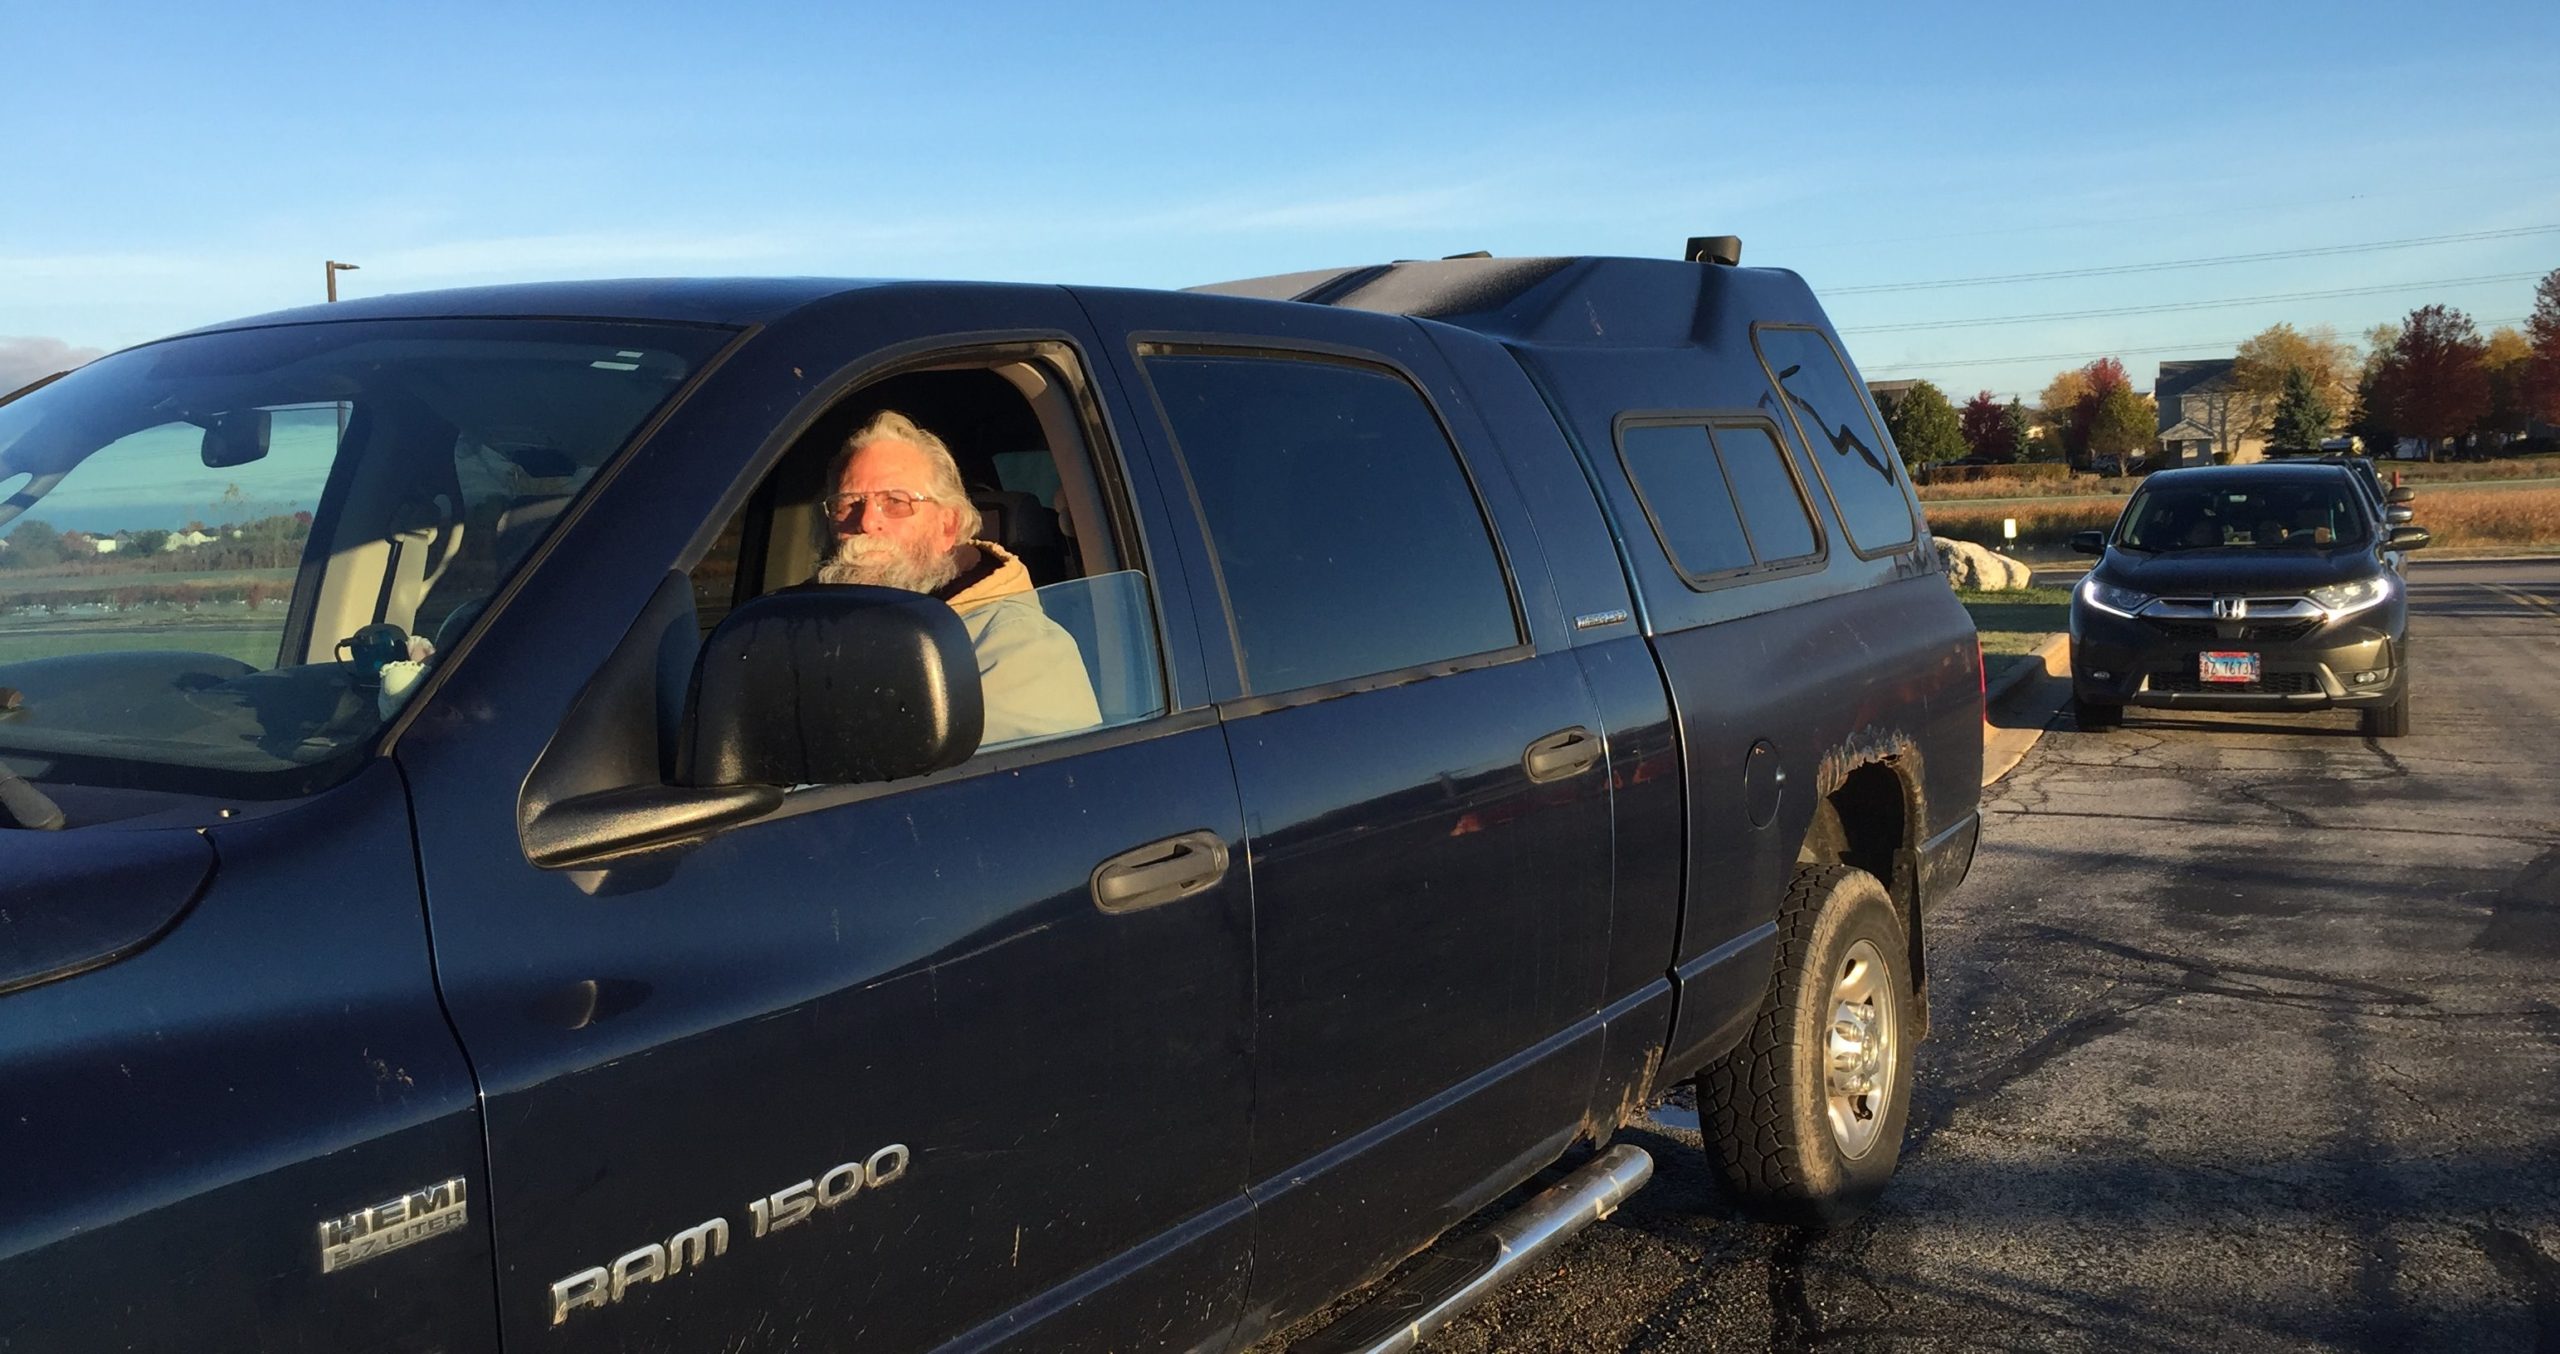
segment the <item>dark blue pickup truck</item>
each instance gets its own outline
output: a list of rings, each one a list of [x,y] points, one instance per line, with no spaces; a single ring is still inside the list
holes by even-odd
[[[1689,260],[1473,258],[1294,275],[1176,293],[990,284],[651,281],[507,287],[352,302],[223,325],[110,355],[0,408],[0,1112],[0,1351],[1226,1349],[1265,1338],[1418,1255],[1461,1220],[1510,1200],[1306,1344],[1398,1349],[1643,1180],[1651,1162],[1612,1131],[1694,1077],[1708,1146],[1738,1207],[1815,1224],[1855,1213],[1893,1172],[1925,1018],[1925,919],[1968,872],[1978,825],[1980,658],[1871,403],[1806,285],[1709,242]],[[948,588],[812,580],[857,528],[965,519],[980,574],[1003,563],[1009,633],[1040,640],[1075,713],[1044,722],[1007,711],[1025,660]],[[855,484],[848,443],[891,410],[932,436],[960,490]]]

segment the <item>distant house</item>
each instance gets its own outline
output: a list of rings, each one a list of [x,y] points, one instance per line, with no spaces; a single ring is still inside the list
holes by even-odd
[[[193,529],[187,529],[172,533],[163,547],[164,552],[200,546],[214,542],[218,538],[208,533]]]
[[[2159,425],[2156,444],[2162,465],[2212,464],[2220,452],[2232,464],[2262,460],[2265,452],[2264,420],[2259,398],[2241,391],[2236,377],[2237,358],[2161,361],[2155,388]]]
[[[1892,417],[1898,404],[1921,382],[1916,379],[1867,381],[1867,388],[1879,411],[1888,419]]]
[[[93,537],[92,544],[96,554],[111,554],[117,552],[125,543],[120,535],[115,537]]]

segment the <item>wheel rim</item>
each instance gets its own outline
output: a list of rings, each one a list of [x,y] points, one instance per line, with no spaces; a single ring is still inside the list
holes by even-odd
[[[1835,1144],[1846,1158],[1861,1158],[1875,1146],[1888,1116],[1898,1060],[1898,1030],[1889,969],[1882,951],[1870,940],[1853,943],[1836,971],[1826,1007],[1830,1017],[1825,1035],[1825,1083],[1828,1119]]]

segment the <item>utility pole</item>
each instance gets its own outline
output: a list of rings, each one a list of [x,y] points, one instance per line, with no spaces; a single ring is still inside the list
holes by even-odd
[[[334,304],[337,300],[337,275],[342,271],[357,270],[359,265],[324,259],[324,273],[327,301]],[[342,448],[345,441],[348,422],[348,407],[344,401],[339,401],[336,408],[337,446]]]

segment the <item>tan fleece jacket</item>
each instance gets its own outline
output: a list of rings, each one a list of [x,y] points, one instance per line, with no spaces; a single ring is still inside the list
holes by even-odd
[[[1025,566],[997,543],[975,539],[967,544],[979,552],[980,562],[947,587],[942,598],[958,613],[969,633],[981,675],[984,714],[981,747],[1075,731],[1099,725],[1102,717],[1075,638],[1043,612]]]

